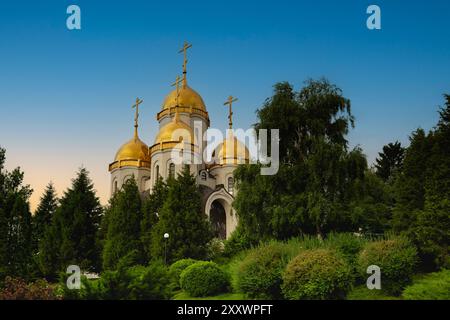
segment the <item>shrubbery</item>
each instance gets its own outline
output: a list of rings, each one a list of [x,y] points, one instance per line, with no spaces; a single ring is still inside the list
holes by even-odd
[[[375,265],[381,268],[381,282],[382,290],[394,295],[400,294],[402,290],[410,281],[418,261],[416,248],[405,238],[399,237],[396,238],[368,243],[360,253],[358,259],[358,263],[359,271],[362,277],[367,277],[367,266]]]
[[[63,289],[64,299],[111,300],[150,300],[169,299],[171,295],[170,286],[169,287],[170,280],[168,271],[165,265],[159,261],[155,261],[146,266],[138,266],[127,267],[121,266],[115,271],[105,271],[99,280],[87,280],[84,276],[82,279],[82,288],[79,290],[68,290],[64,282],[66,277],[62,277],[61,285]]]
[[[287,266],[283,278],[282,288],[284,295],[287,299],[342,299],[350,289],[353,281],[352,270],[344,258],[337,253],[329,249],[314,249],[302,251]]]
[[[56,294],[55,288],[51,286],[47,281],[43,280],[39,280],[35,282],[27,284],[24,280],[16,278],[6,277],[4,282],[3,287],[0,291],[0,300],[52,300],[59,299]]]
[[[197,260],[189,258],[188,258],[186,259],[182,259],[175,262],[169,267],[169,274],[170,276],[173,289],[177,289],[180,288],[180,278],[181,274],[186,268],[195,263],[199,261]]]
[[[403,292],[403,298],[409,300],[450,300],[450,270],[442,270],[442,271],[426,275],[424,278],[417,281],[412,285],[407,287]]]
[[[251,250],[249,252],[239,266],[237,283],[239,290],[246,294],[251,298],[268,299],[278,299],[282,298],[281,291],[282,273],[291,256],[290,248],[287,244],[278,242],[267,244]]]
[[[217,264],[213,262],[200,261],[186,268],[181,274],[180,279],[181,288],[187,292],[192,297],[198,297],[218,294],[219,293],[225,292],[229,289],[230,283],[230,278],[228,274],[220,268]]]

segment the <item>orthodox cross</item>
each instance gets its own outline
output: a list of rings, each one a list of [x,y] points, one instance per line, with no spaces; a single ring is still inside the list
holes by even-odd
[[[233,102],[237,101],[238,99],[230,95],[228,98],[228,100],[223,104],[229,106],[229,117],[228,115],[229,123],[229,128],[232,129],[232,117],[233,113],[232,110],[232,106]]]
[[[176,77],[176,81],[170,86],[176,86],[176,106],[178,107],[179,90],[179,86],[180,82],[184,81],[183,80],[178,74]]]
[[[192,46],[193,45],[185,41],[182,48],[180,49],[178,53],[183,53],[184,57],[183,66],[183,85],[185,88],[186,84],[186,74],[187,58],[187,49],[191,48]]]
[[[144,101],[137,98],[135,103],[132,107],[132,108],[136,108],[135,113],[135,131],[136,136],[137,134],[138,123],[139,111],[139,104],[140,104]]]

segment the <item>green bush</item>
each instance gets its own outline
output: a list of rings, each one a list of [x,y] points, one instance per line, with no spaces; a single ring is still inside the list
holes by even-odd
[[[395,238],[368,243],[360,253],[358,257],[358,266],[361,277],[368,278],[367,267],[371,265],[375,265],[379,267],[381,271],[381,286],[384,291],[390,294],[395,295],[400,294],[403,289],[410,281],[418,261],[416,248],[404,237]]]
[[[246,233],[241,230],[243,229],[238,226],[236,229],[224,243],[223,256],[230,257],[238,253],[250,248],[255,244],[255,240],[250,238]]]
[[[180,280],[181,288],[187,292],[192,297],[197,297],[213,295],[225,292],[230,288],[230,278],[228,274],[220,268],[216,263],[212,262],[200,261],[188,267],[181,273]]]
[[[327,236],[326,242],[328,247],[333,249],[334,248],[339,251],[346,260],[351,266],[356,268],[356,261],[359,253],[367,242],[362,237],[358,237],[350,233],[332,233]]]
[[[186,259],[182,259],[175,262],[169,267],[169,274],[171,279],[171,283],[173,287],[173,289],[179,289],[180,287],[180,276],[181,274],[186,268],[195,263],[199,261],[197,260],[189,258],[188,258]]]
[[[450,300],[450,270],[442,270],[442,271],[429,274],[414,283],[406,288],[403,292],[403,298],[409,300]]]
[[[82,277],[82,285],[80,290],[68,290],[65,284],[66,274],[62,279],[60,286],[62,287],[63,295],[65,300],[81,299],[86,300],[152,300],[169,299],[171,295],[169,274],[167,269],[161,261],[153,261],[147,266],[120,267],[117,271],[106,271],[102,273],[100,279],[92,281]]]
[[[283,278],[282,290],[285,298],[294,300],[297,299],[341,299],[345,298],[346,293],[350,290],[353,282],[352,269],[341,255],[330,249],[314,249],[302,251],[287,266]]]
[[[49,284],[46,280],[41,279],[31,283],[27,283],[22,279],[18,278],[14,278],[7,276],[4,281],[4,283],[0,291],[0,300],[55,300],[59,299],[55,291],[55,288]]]
[[[292,246],[284,243],[274,242],[267,245],[263,245],[254,249],[251,249],[240,264],[238,271],[237,285],[240,291],[246,294],[251,298],[268,299],[278,299],[282,298],[281,291],[282,273],[290,258],[292,253]]]

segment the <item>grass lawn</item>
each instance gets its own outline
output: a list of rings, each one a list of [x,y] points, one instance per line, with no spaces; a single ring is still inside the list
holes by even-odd
[[[377,289],[372,290],[368,289],[365,285],[361,285],[354,288],[347,296],[347,300],[401,300],[401,297],[390,296],[381,290],[375,290]]]

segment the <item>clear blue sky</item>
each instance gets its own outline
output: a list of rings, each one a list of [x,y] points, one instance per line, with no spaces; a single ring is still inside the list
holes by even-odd
[[[61,193],[78,167],[83,164],[89,169],[103,202],[109,195],[109,175],[106,168],[119,146],[132,136],[133,111],[129,108],[137,95],[145,100],[141,108],[141,138],[151,145],[157,130],[156,114],[176,75],[181,72],[182,58],[177,52],[185,39],[194,45],[189,54],[188,77],[190,85],[203,96],[210,114],[212,126],[224,129],[227,123],[224,101],[229,94],[239,97],[234,114],[236,127],[247,128],[256,121],[255,110],[271,95],[273,83],[289,80],[298,90],[305,79],[324,76],[342,88],[345,95],[351,99],[357,126],[349,136],[351,145],[361,144],[371,163],[384,144],[397,140],[407,145],[409,134],[418,126],[429,129],[437,122],[437,107],[443,103],[442,93],[450,91],[450,1],[360,1],[230,1],[70,1],[53,1],[13,1],[0,3],[0,145],[7,148],[7,165],[11,168],[21,164],[28,180],[37,193],[33,196],[36,200],[47,182],[52,179]],[[371,3],[381,6],[382,31],[371,31],[366,28],[366,9]],[[66,27],[66,7],[71,4],[80,5],[82,17],[82,30],[69,31]]]

